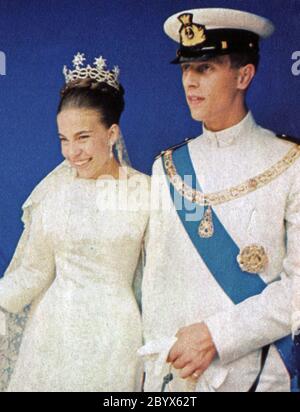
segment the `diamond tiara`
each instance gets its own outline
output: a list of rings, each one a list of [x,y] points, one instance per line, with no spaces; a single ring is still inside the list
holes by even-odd
[[[85,79],[89,78],[95,80],[100,83],[106,83],[118,90],[120,89],[120,85],[118,80],[120,71],[117,65],[112,71],[106,70],[106,60],[101,56],[95,59],[93,64],[94,66],[87,65],[85,68],[80,66],[84,66],[84,62],[86,59],[84,53],[77,53],[74,57],[73,62],[72,60],[74,70],[68,69],[66,65],[63,68],[63,73],[65,77],[66,84],[72,81],[79,79]]]

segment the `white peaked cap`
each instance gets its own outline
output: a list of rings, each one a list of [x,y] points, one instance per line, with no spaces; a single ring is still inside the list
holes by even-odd
[[[246,30],[255,33],[261,38],[266,38],[272,35],[275,29],[275,28],[271,21],[263,17],[251,13],[238,10],[221,8],[204,8],[202,9],[195,9],[187,10],[174,14],[165,21],[164,28],[165,33],[173,40],[179,43],[180,41],[180,36],[179,32],[181,25],[178,17],[183,14],[188,13],[192,14],[194,23],[200,24],[205,26],[207,30],[218,29],[233,29]]]

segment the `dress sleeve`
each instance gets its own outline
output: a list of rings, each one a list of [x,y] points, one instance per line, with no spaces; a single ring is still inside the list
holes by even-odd
[[[147,197],[144,199],[143,204],[146,205],[147,216],[147,220],[146,225],[141,244],[141,250],[138,263],[135,272],[134,280],[133,285],[134,294],[140,310],[142,313],[142,286],[144,270],[146,262],[146,249],[148,241],[149,235],[148,230],[149,224],[150,202],[150,195],[151,179],[147,176],[147,191],[145,192]]]
[[[19,241],[12,260],[3,277],[0,281],[0,311],[2,322],[2,328],[6,335],[0,334],[0,392],[5,391],[8,386],[18,358],[19,349],[30,312],[32,307],[28,304],[44,289],[50,284],[54,277],[55,271],[53,249],[43,230],[43,217],[44,201],[47,195],[62,179],[67,178],[72,174],[72,170],[67,163],[63,162],[47,175],[35,188],[23,206],[23,216],[24,230]]]
[[[30,196],[23,206],[23,214],[24,230],[20,239],[12,260],[2,279],[0,281],[0,307],[6,311],[12,313],[18,313],[26,306],[32,302],[38,295],[52,283],[55,275],[55,266],[53,253],[53,249],[43,230],[42,213],[43,202],[37,203]]]
[[[143,274],[145,266],[146,260],[146,253],[145,249],[147,241],[147,232],[148,234],[147,228],[146,230],[143,241],[141,247],[141,251],[138,263],[136,268],[135,273],[133,284],[133,289],[136,300],[140,310],[142,313],[142,290]]]

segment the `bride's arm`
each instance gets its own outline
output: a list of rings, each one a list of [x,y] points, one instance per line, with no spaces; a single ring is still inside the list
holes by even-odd
[[[137,301],[140,311],[142,311],[142,288],[143,274],[145,263],[146,256],[145,253],[145,245],[147,241],[147,230],[141,246],[141,252],[137,266],[135,272],[133,284],[133,289],[136,301]]]
[[[40,293],[50,285],[53,280],[55,273],[55,267],[52,247],[45,235],[42,222],[42,204],[31,205],[29,209],[24,211],[25,219],[25,228],[20,240],[13,259],[4,276],[0,281],[0,307],[11,313],[18,313],[26,306],[32,302]]]
[[[6,335],[6,316],[4,312],[0,310],[0,337]]]
[[[300,335],[300,276],[297,276],[293,281],[293,293],[292,304],[293,308],[292,321],[292,332],[293,336]]]

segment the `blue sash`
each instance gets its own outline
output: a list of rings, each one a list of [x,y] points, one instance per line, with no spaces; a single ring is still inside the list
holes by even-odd
[[[196,204],[189,202],[185,197],[182,208],[176,208],[179,217],[183,225],[193,244],[204,262],[220,286],[232,301],[236,305],[253,296],[260,294],[267,286],[259,275],[250,274],[241,270],[236,260],[240,250],[222,224],[212,209],[212,215],[214,227],[214,235],[209,238],[201,238],[198,234],[199,221],[185,218],[190,211],[195,210]],[[184,179],[184,176],[192,176],[193,188],[202,191],[196,176],[190,156],[187,143],[185,145],[173,151],[173,161],[179,175]],[[295,375],[292,350],[293,346],[292,336],[288,336],[274,343],[291,377]],[[170,193],[173,201],[179,194],[170,183]],[[164,170],[165,169],[164,160],[162,158]]]

